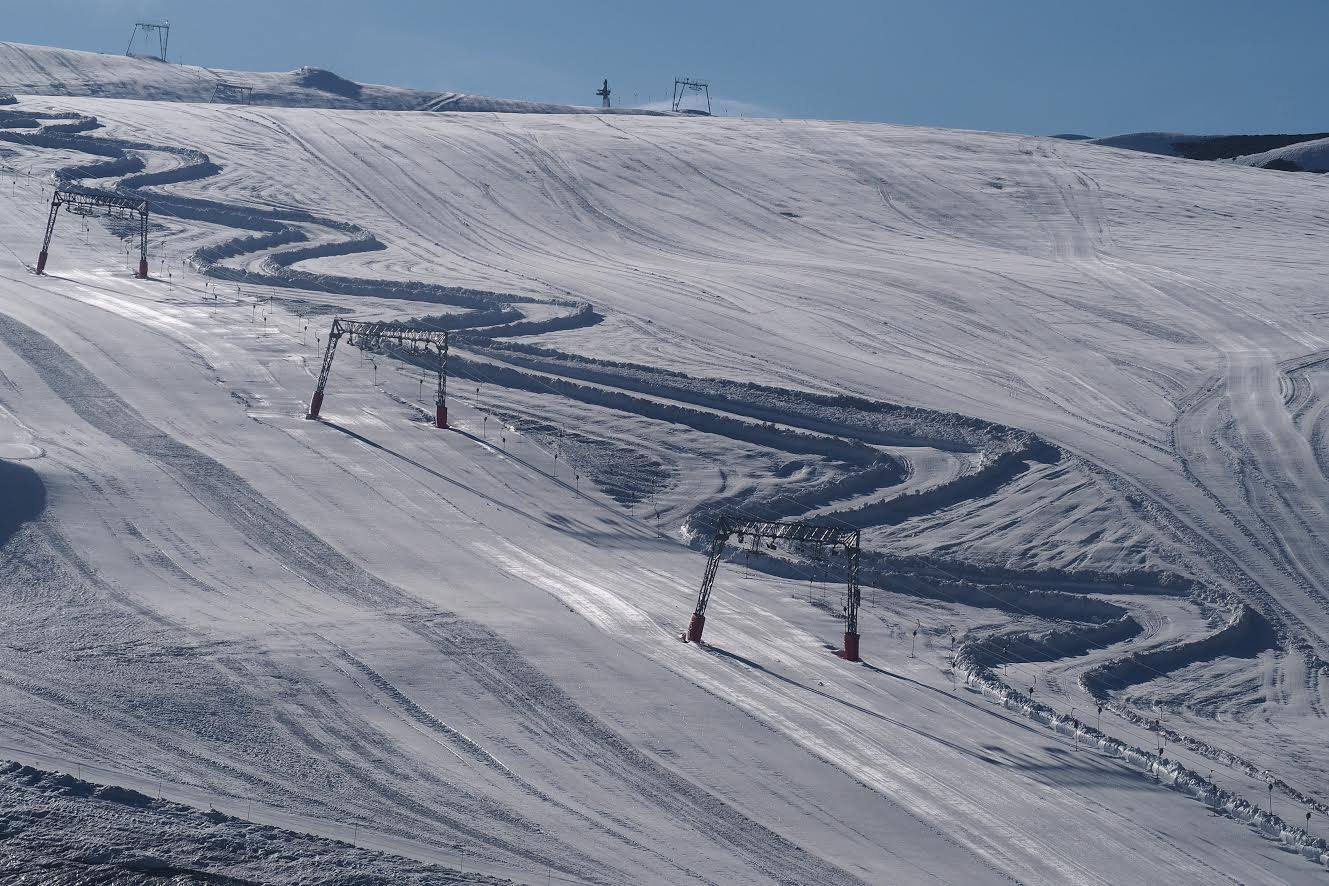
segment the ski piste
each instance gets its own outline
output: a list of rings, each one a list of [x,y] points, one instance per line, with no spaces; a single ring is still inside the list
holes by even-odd
[[[579,882],[1089,882],[1308,881],[1325,846],[1297,835],[1303,809],[1323,813],[1324,554],[1317,543],[1322,342],[1315,322],[1322,260],[1303,243],[1321,229],[1316,189],[1304,178],[1036,138],[854,123],[571,115],[502,116],[196,104],[21,95],[5,113],[4,307],[0,307],[0,456],[17,494],[5,515],[6,632],[0,725],[7,756],[145,790],[160,776],[184,801],[291,818],[289,827],[365,844],[443,864],[442,846],[517,882],[554,874]],[[785,545],[733,548],[719,572],[703,647],[683,643],[716,514],[841,526],[862,533],[862,663],[842,660],[844,563]],[[318,423],[303,420],[333,317],[429,322],[450,334],[448,432],[435,427],[434,364],[389,350],[343,353]],[[145,197],[152,205],[149,280],[135,280],[116,226],[59,224],[44,277],[31,274],[55,186],[65,183]],[[1275,816],[1261,813],[1269,770]],[[1271,853],[1261,831],[1297,851]]]

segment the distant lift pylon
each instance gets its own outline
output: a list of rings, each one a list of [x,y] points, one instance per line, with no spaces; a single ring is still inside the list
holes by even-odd
[[[155,59],[166,63],[169,40],[170,22],[154,23],[136,22],[127,47],[126,56]],[[141,42],[144,51],[138,53],[134,52],[135,42]],[[152,43],[155,38],[157,50],[154,54],[151,50]]]
[[[860,530],[836,527],[801,521],[783,522],[741,518],[721,514],[716,524],[708,554],[708,558],[695,609],[683,640],[700,644],[706,619],[706,611],[724,548],[732,536],[737,536],[740,544],[748,537],[752,538],[754,548],[763,539],[834,548],[844,546],[847,560],[847,590],[845,608],[846,620],[843,649],[836,654],[849,661],[859,661],[858,610],[861,598],[858,577],[860,557]]]
[[[339,341],[344,335],[350,344],[363,350],[373,349],[385,345],[395,345],[413,354],[432,351],[437,359],[437,374],[435,427],[447,428],[446,386],[448,349],[449,343],[447,330],[418,325],[381,321],[360,321],[335,318],[332,323],[317,383],[306,418],[311,420],[319,417],[326,387]]]

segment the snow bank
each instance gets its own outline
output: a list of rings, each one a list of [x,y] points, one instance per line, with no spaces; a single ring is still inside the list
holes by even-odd
[[[972,659],[987,668],[1005,662],[1014,663],[1021,662],[1054,661],[1083,654],[1093,649],[1124,641],[1139,635],[1144,630],[1137,620],[1122,610],[1122,614],[1115,618],[1095,624],[1079,624],[1041,631],[1017,631],[993,635],[968,643],[966,647]]]
[[[502,884],[510,881],[448,869],[331,840],[246,821],[213,810],[205,811],[112,785],[97,785],[74,777],[14,763],[0,763],[0,881],[54,884],[169,882],[297,884],[342,882],[376,886],[392,884]]]
[[[1033,699],[998,679],[962,646],[956,656],[956,668],[963,674],[968,685],[979,690],[987,699],[1061,734],[1078,738],[1081,744],[1118,758],[1142,773],[1147,773],[1173,790],[1199,800],[1218,814],[1246,824],[1295,851],[1310,861],[1329,867],[1329,842],[1287,822],[1230,791],[1219,788],[1206,778],[1159,754],[1127,744]],[[1286,785],[1275,780],[1275,786],[1286,789]]]
[[[977,471],[962,476],[951,482],[927,489],[908,492],[890,499],[837,513],[836,518],[858,528],[897,524],[914,517],[940,510],[966,500],[985,497],[996,493],[1000,488],[1025,472],[1031,462],[1053,464],[1060,460],[1061,452],[1055,447],[1033,439],[1023,448],[991,455],[986,452],[983,463]]]
[[[37,473],[25,465],[0,459],[0,548],[24,524],[40,516],[46,505],[45,487]]]
[[[843,394],[824,394],[722,378],[694,377],[678,371],[574,355],[531,344],[508,342],[492,344],[492,348],[504,351],[503,360],[552,373],[668,397],[673,399],[766,421],[774,421],[822,433],[848,436],[879,445],[928,446],[949,451],[1031,452],[1044,444],[1029,433],[969,416]],[[1038,448],[1039,455],[1049,455],[1049,449]]]
[[[1251,657],[1276,645],[1276,638],[1268,622],[1253,609],[1242,603],[1223,629],[1200,639],[1174,644],[1160,649],[1133,653],[1125,657],[1102,664],[1082,675],[1081,682],[1094,698],[1105,699],[1110,691],[1119,690],[1134,684],[1154,679],[1159,675],[1220,656]]]
[[[1195,753],[1241,771],[1253,780],[1267,778],[1266,770],[1235,754],[1143,716],[1132,708],[1113,699],[1108,692],[1157,678],[1160,674],[1223,655],[1249,657],[1273,646],[1275,641],[1271,627],[1265,619],[1249,607],[1240,604],[1226,626],[1209,636],[1145,653],[1137,653],[1097,666],[1080,676],[1081,686],[1102,704],[1136,725],[1153,730],[1169,742],[1183,745]],[[1329,805],[1274,776],[1273,784],[1278,790],[1310,809],[1329,815]]]

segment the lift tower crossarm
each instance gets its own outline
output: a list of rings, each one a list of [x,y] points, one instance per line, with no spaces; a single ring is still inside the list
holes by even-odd
[[[317,383],[306,418],[318,419],[337,346],[343,335],[349,344],[363,350],[372,350],[387,346],[401,347],[413,353],[433,351],[438,358],[435,425],[439,428],[447,428],[446,384],[447,376],[446,372],[449,343],[448,331],[420,325],[381,321],[346,320],[335,318],[332,323]]]
[[[730,538],[736,535],[740,541],[751,536],[755,547],[763,539],[846,549],[847,575],[845,646],[839,654],[850,661],[859,661],[858,611],[861,595],[858,580],[860,553],[860,530],[801,521],[772,521],[735,517],[723,513],[717,520],[708,553],[708,558],[695,608],[684,639],[689,642],[700,642],[704,628],[706,611],[724,549]]]

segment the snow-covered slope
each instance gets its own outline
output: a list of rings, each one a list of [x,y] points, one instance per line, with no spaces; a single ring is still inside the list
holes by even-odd
[[[1156,154],[1164,156],[1180,156],[1176,148],[1177,144],[1196,137],[1182,133],[1170,132],[1140,132],[1083,140],[1087,144],[1094,144]]]
[[[223,811],[195,809],[118,786],[100,786],[75,777],[11,763],[0,763],[0,880],[10,883],[41,883],[47,886],[72,886],[95,883],[99,886],[132,886],[144,883],[293,884],[353,882],[362,886],[438,886],[445,884],[502,884],[510,881],[407,860],[352,846],[342,840],[320,839],[249,821],[252,807]]]
[[[1271,158],[1278,156],[1280,151],[1323,140],[1326,133],[1249,135],[1197,135],[1175,132],[1141,132],[1088,140],[1087,143],[1170,156],[1201,160],[1225,160],[1269,153]]]
[[[150,781],[344,827],[422,858],[454,845],[519,881],[638,882],[1317,882],[1327,847],[1294,827],[1329,794],[1322,748],[1329,630],[1329,557],[1318,541],[1329,484],[1322,458],[1325,336],[1322,181],[1026,137],[847,123],[594,116],[411,114],[26,97],[1,120],[11,188],[0,187],[0,427],[1,541],[0,716],[3,753],[99,767],[98,780]],[[859,527],[864,537],[863,663],[839,660],[843,565],[796,550],[736,550],[719,574],[703,648],[676,640],[694,606],[706,528],[717,510]],[[337,358],[321,423],[302,420],[330,317],[440,318],[456,331],[449,365],[453,433],[432,429],[427,363],[349,350]],[[56,179],[143,193],[153,203],[152,281],[128,277],[120,227],[61,216],[45,277],[30,274]],[[1254,809],[1272,769],[1276,818]]]
[[[1249,166],[1278,169],[1288,171],[1329,172],[1329,138],[1303,142],[1259,153],[1236,157],[1235,162]]]
[[[601,113],[598,109],[486,97],[454,92],[437,92],[389,86],[359,84],[322,69],[307,66],[288,72],[245,72],[162,62],[154,59],[112,54],[93,53],[0,41],[0,90],[23,95],[93,96],[187,102],[211,102],[219,82],[252,88],[252,103],[262,105],[362,109],[480,111],[523,113]],[[659,113],[647,111],[623,111],[627,113]]]

